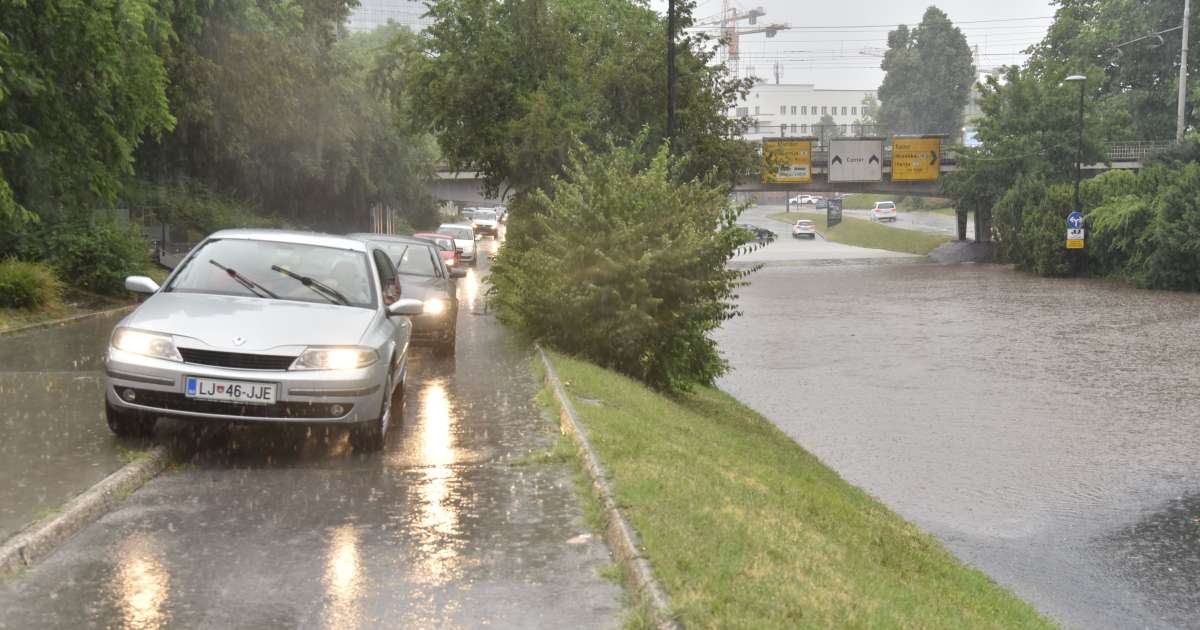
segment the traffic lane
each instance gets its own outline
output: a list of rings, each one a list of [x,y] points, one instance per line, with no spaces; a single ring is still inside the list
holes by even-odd
[[[719,384],[766,416],[846,478],[940,538],[953,552],[1069,626],[1084,628],[1191,628],[1200,615],[1194,584],[1200,583],[1195,504],[1200,476],[1194,453],[1200,452],[1200,392],[1178,384],[1195,382],[1200,351],[1200,296],[1138,291],[1104,282],[1038,279],[1000,266],[913,264],[875,267],[768,267],[753,275],[738,302],[744,316],[726,323],[716,337],[733,370]],[[804,409],[795,407],[795,391],[804,391]]]
[[[773,219],[767,215],[786,211],[783,206],[756,205],[749,208],[743,213],[741,220],[770,230],[778,236],[771,244],[762,246],[734,257],[733,264],[750,264],[761,263],[770,265],[800,262],[810,265],[817,264],[870,263],[906,262],[920,259],[909,254],[876,249],[857,247],[829,241],[819,236],[815,239],[796,239],[791,236],[791,224]]]
[[[103,419],[102,361],[110,331],[123,314],[109,314],[68,324],[0,337],[0,463],[0,537],[2,541],[33,520],[56,509],[121,466],[123,449],[145,446],[144,442],[116,440],[109,432]]]
[[[487,257],[460,282],[459,339],[456,358],[439,359],[422,349],[412,355],[404,408],[383,452],[361,456],[351,451],[344,431],[263,426],[203,427],[183,422],[160,422],[159,433],[185,461],[174,470],[151,482],[40,565],[0,589],[1,627],[164,627],[463,628],[488,627],[598,628],[618,625],[621,589],[600,577],[598,570],[611,561],[605,547],[585,526],[566,466],[522,464],[522,458],[549,447],[557,432],[532,401],[537,388],[529,372],[530,351],[483,311],[479,276],[487,271]]]

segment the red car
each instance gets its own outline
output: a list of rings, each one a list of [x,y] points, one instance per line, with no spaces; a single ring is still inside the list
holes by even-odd
[[[458,250],[456,249],[453,236],[439,233],[415,233],[414,237],[432,241],[437,246],[437,250],[444,263],[448,267],[453,267],[460,263]]]

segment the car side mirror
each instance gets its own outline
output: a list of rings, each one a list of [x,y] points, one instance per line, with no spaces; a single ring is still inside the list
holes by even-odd
[[[414,316],[422,314],[424,310],[424,305],[423,301],[409,298],[401,298],[386,306],[388,314],[394,316]]]
[[[467,270],[463,268],[459,267],[449,267],[450,277],[455,279],[467,277]]]
[[[144,294],[152,294],[156,292],[160,289],[159,285],[151,278],[144,276],[130,276],[125,279],[125,288],[132,292]]]

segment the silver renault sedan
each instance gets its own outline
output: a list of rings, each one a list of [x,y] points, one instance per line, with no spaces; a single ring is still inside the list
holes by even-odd
[[[349,424],[352,446],[364,450],[380,448],[386,436],[394,400],[402,400],[413,316],[424,312],[421,300],[400,299],[400,282],[390,258],[382,249],[360,240],[323,234],[269,230],[225,230],[212,235],[195,247],[160,287],[152,280],[138,275],[125,279],[128,290],[151,295],[114,328],[105,362],[107,423],[120,436],[149,435],[159,415],[202,420]]]

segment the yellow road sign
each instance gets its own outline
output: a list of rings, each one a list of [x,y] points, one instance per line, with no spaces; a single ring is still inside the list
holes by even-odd
[[[812,141],[786,138],[771,139],[763,138],[764,167],[762,173],[763,183],[808,183],[812,182],[811,153]]]
[[[891,177],[892,181],[930,181],[937,180],[940,174],[941,146],[941,138],[908,138],[894,137],[892,145]]]
[[[1066,241],[1066,245],[1067,249],[1084,249],[1085,245],[1085,241],[1081,239],[1071,239]]]

